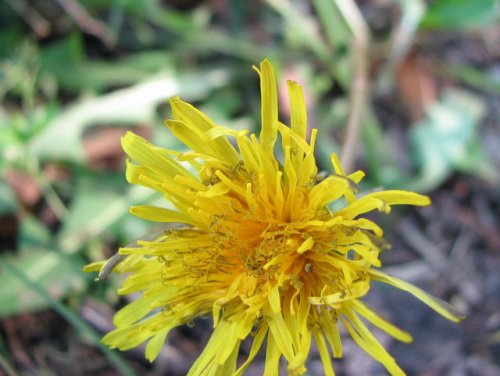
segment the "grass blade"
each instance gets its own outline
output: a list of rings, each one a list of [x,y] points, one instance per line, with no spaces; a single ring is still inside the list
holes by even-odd
[[[46,300],[49,306],[50,306],[79,332],[86,335],[92,339],[96,348],[100,350],[119,371],[125,376],[135,376],[136,374],[134,370],[116,353],[107,347],[100,343],[100,337],[91,326],[60,302],[53,299],[47,291],[43,289],[34,282],[21,270],[12,265],[8,262],[5,262],[3,266],[5,271],[16,277],[23,282],[26,287],[32,290]]]

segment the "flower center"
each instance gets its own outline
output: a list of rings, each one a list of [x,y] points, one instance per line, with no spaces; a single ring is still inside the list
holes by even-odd
[[[313,263],[307,256],[297,252],[301,244],[311,235],[306,232],[300,231],[291,223],[270,223],[269,218],[265,221],[247,213],[246,215],[218,216],[212,222],[209,233],[219,257],[214,257],[212,262],[216,264],[215,268],[228,273],[243,273],[248,277],[252,277],[263,283],[268,282],[281,284],[284,280],[296,280],[295,284],[299,285],[299,278],[302,273],[313,273]],[[225,265],[221,264],[222,259],[226,261]]]

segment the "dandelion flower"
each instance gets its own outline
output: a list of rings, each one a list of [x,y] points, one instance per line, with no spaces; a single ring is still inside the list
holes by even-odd
[[[355,188],[365,174],[361,170],[346,175],[335,153],[330,156],[333,173],[326,177],[319,176],[314,154],[317,130],[313,129],[307,138],[307,116],[302,89],[296,82],[288,81],[291,125],[286,127],[278,118],[276,81],[271,63],[265,59],[258,70],[262,100],[260,136],[216,125],[209,117],[176,96],[170,100],[173,116],[166,124],[170,131],[191,150],[183,153],[154,146],[130,131],[122,138],[122,145],[128,156],[126,177],[131,184],[139,184],[160,192],[175,209],[146,206],[131,207],[131,213],[149,221],[184,224],[179,228],[166,230],[151,240],[139,240],[136,245],[119,249],[124,259],[115,266],[113,260],[96,262],[87,266],[86,271],[110,269],[127,275],[118,294],[140,293],[141,297],[123,308],[114,317],[115,329],[103,338],[103,342],[114,349],[127,350],[147,341],[145,353],[150,362],[156,358],[171,329],[208,314],[213,317],[213,333],[202,353],[189,371],[189,375],[242,375],[261,348],[266,347],[264,375],[276,375],[283,357],[290,375],[304,375],[312,341],[316,342],[326,375],[334,375],[331,358],[343,357],[339,327],[343,326],[356,343],[395,376],[404,373],[367,327],[367,322],[403,342],[411,342],[410,334],[395,327],[369,308],[361,299],[368,293],[372,281],[382,282],[410,293],[450,320],[459,321],[461,317],[452,307],[404,281],[380,271],[380,253],[384,246],[382,228],[361,215],[374,210],[388,213],[393,205],[430,205],[429,197],[407,191],[389,190],[357,196]],[[251,338],[251,349],[246,360],[237,363],[240,344],[245,338]],[[283,158],[279,161],[274,154],[280,137]]]

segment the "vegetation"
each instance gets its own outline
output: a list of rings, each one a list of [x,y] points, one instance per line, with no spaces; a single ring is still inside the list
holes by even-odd
[[[0,2],[2,30],[0,39],[0,207],[0,368],[10,375],[35,373],[52,374],[136,374],[183,374],[202,349],[210,324],[202,320],[193,327],[177,331],[154,366],[143,362],[141,350],[123,356],[98,343],[103,333],[112,329],[112,312],[125,303],[114,293],[120,281],[114,277],[105,283],[95,283],[91,275],[81,272],[84,264],[110,256],[120,247],[156,229],[129,214],[129,205],[156,204],[161,197],[146,189],[129,185],[124,178],[124,158],[119,138],[130,129],[164,147],[176,150],[181,146],[161,124],[170,115],[166,99],[175,95],[198,106],[222,125],[256,130],[259,120],[258,78],[249,67],[268,57],[277,69],[282,116],[287,117],[286,78],[305,85],[310,122],[322,132],[315,151],[320,168],[329,169],[329,152],[338,152],[348,173],[360,168],[368,172],[362,189],[394,188],[415,190],[431,195],[436,207],[419,215],[407,211],[410,220],[384,224],[397,252],[389,252],[386,260],[394,274],[409,275],[412,282],[433,286],[434,294],[453,300],[469,317],[458,337],[446,337],[444,319],[432,340],[441,345],[452,338],[459,348],[442,365],[424,364],[402,357],[400,364],[412,374],[429,368],[440,375],[450,371],[466,347],[476,363],[465,361],[460,370],[471,371],[478,361],[482,369],[499,370],[500,364],[490,355],[498,346],[499,323],[485,324],[500,307],[500,298],[489,295],[500,288],[499,277],[489,277],[489,268],[500,264],[497,215],[500,156],[499,98],[500,92],[498,29],[500,6],[497,0],[373,1],[335,0],[197,1],[62,0],[43,2],[6,0]],[[374,305],[406,305],[382,290]],[[348,356],[340,372],[355,374]],[[427,330],[425,324],[414,322],[413,333]],[[479,339],[467,335],[479,332]]]

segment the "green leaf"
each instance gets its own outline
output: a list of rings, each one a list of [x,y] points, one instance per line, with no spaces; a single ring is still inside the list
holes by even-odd
[[[130,186],[127,192],[111,187],[107,188],[108,181],[98,183],[91,181],[85,185],[81,184],[79,189],[74,193],[73,200],[68,213],[63,220],[63,225],[58,237],[58,243],[63,251],[69,253],[77,252],[88,240],[99,236],[108,231],[116,230],[115,226],[129,216],[129,207],[133,205],[150,203],[159,196],[157,193],[148,189],[138,186]],[[119,231],[121,226],[117,226]]]
[[[46,226],[39,220],[35,217],[31,216],[25,216],[21,222],[21,226],[19,236],[19,247],[22,252],[31,252],[34,248],[39,249],[41,248],[46,249],[51,249],[53,239],[52,235]]]
[[[63,39],[57,42],[55,42],[44,47],[40,52],[39,58],[40,62],[40,73],[45,74],[49,73],[57,76],[60,70],[64,71],[72,68],[78,63],[84,60],[85,58],[84,48],[82,35],[79,33],[73,32]]]
[[[20,112],[14,112],[8,115],[0,108],[0,170],[17,165],[29,160],[31,150],[27,149],[27,143],[32,139],[36,138],[37,134],[43,132],[44,128],[56,117],[59,111],[59,106],[54,102],[50,102],[36,108],[31,112],[24,114]]]
[[[51,159],[72,161],[81,164],[84,160],[84,152],[82,147],[81,138],[84,130],[91,125],[100,124],[123,126],[125,124],[151,124],[155,119],[157,106],[171,96],[180,95],[190,100],[199,99],[205,96],[214,88],[225,85],[229,80],[230,76],[227,71],[216,69],[193,74],[186,74],[178,76],[170,75],[156,78],[140,84],[91,99],[84,100],[69,107],[49,122],[48,126],[30,143],[30,150],[41,159]]]
[[[48,75],[54,78],[60,87],[76,92],[80,92],[85,90],[102,91],[106,88],[120,86],[127,86],[146,79],[157,73],[172,70],[172,54],[162,51],[148,51],[134,54],[117,61],[94,61],[84,60],[77,51],[73,53],[71,44],[64,41],[42,50],[41,59],[42,63],[41,70],[42,75]]]
[[[295,3],[276,0],[268,0],[268,4],[274,8],[288,25],[285,29],[285,34],[290,44],[298,46],[309,50],[322,60],[331,62],[331,52],[329,47],[322,39],[320,34],[317,29],[316,20],[305,13]]]
[[[351,33],[349,28],[337,6],[333,1],[314,0],[312,2],[324,30],[329,43],[337,50],[345,48],[349,44],[351,37]]]
[[[74,256],[70,258],[54,251],[33,249],[29,252],[25,251],[17,258],[5,256],[0,256],[0,287],[0,318],[22,312],[31,312],[49,307],[48,302],[32,290],[26,289],[23,282],[11,274],[5,272],[3,267],[8,263],[23,271],[32,281],[48,292],[53,299],[58,300],[72,293],[82,291],[87,283],[81,271],[84,264],[82,260]]]
[[[463,82],[480,90],[492,93],[493,94],[500,94],[500,78],[493,73],[484,72],[474,67],[465,65],[459,66],[453,66],[446,69],[446,74],[455,78]]]
[[[15,297],[10,296],[9,303],[19,303],[14,301],[22,296],[24,300],[28,296],[32,297],[32,302],[37,302],[41,301],[42,307],[50,307],[69,323],[79,333],[91,339],[93,345],[103,353],[122,375],[127,376],[132,376],[136,375],[135,371],[122,359],[120,355],[110,349],[99,341],[99,336],[92,327],[83,320],[80,316],[58,300],[59,296],[54,296],[53,289],[47,289],[39,280],[39,275],[34,275],[27,270],[20,267],[19,262],[13,261],[6,261],[4,257],[1,264],[3,267],[3,274],[0,274],[0,282],[4,277],[4,281],[19,285],[19,289],[12,289],[9,291],[15,293]],[[4,296],[4,292],[0,291],[0,302]],[[0,309],[5,309],[6,305],[1,304]],[[69,272],[74,272],[67,269],[65,276]],[[81,269],[78,274],[82,275]],[[18,312],[25,312],[23,309]],[[76,259],[72,258],[73,262]]]
[[[476,27],[483,27],[488,24],[492,24],[500,20],[500,8],[498,0],[436,0],[430,5],[426,14],[421,23],[421,28],[428,29],[466,29]]]
[[[477,173],[485,172],[484,168],[488,165],[484,155],[480,150],[482,149],[477,134],[477,127],[485,111],[485,107],[481,100],[467,92],[455,90],[448,90],[443,93],[442,99],[431,106],[426,119],[411,128],[411,139],[416,162],[421,171],[421,175],[413,189],[424,190],[431,190],[443,182],[453,170],[464,170]]]
[[[108,229],[108,227],[120,219],[128,213],[128,205],[127,198],[120,193],[100,188],[102,189],[80,189],[75,192],[73,202],[69,208],[69,212],[63,221],[63,226],[58,238],[61,248],[66,252],[71,253],[75,252],[89,239],[98,236]]]
[[[14,213],[17,209],[17,201],[14,194],[9,186],[5,182],[4,180],[0,180],[0,215],[4,215]]]

